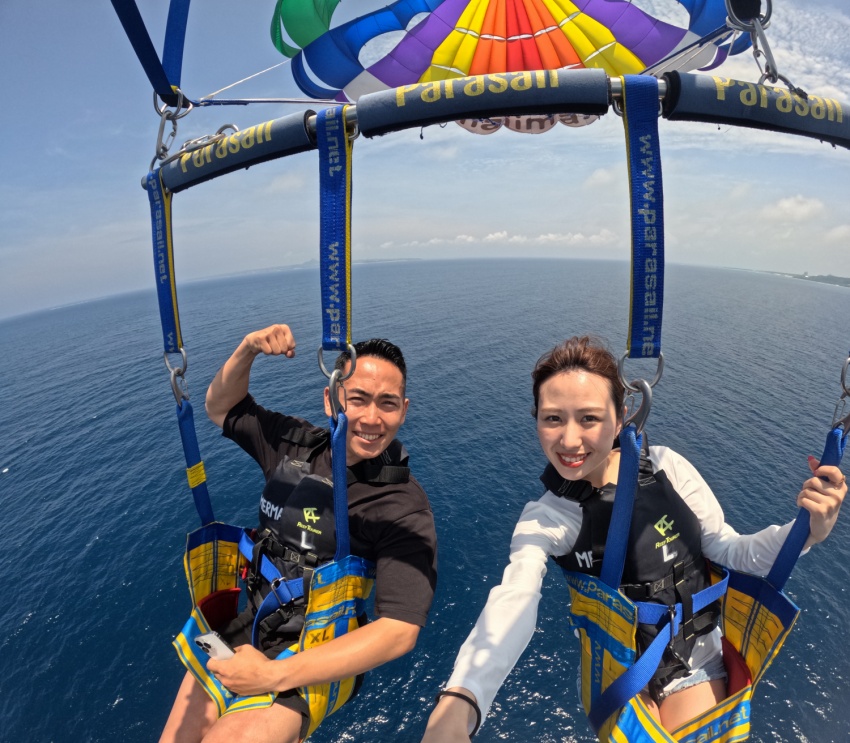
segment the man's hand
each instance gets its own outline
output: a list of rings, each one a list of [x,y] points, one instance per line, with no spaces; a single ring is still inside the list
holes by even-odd
[[[213,423],[222,428],[228,412],[248,394],[251,366],[258,355],[294,357],[296,345],[293,335],[288,325],[276,324],[248,334],[218,372],[209,387],[206,396],[206,412]]]
[[[296,343],[289,326],[282,324],[276,324],[248,334],[243,340],[243,344],[247,350],[255,355],[261,354],[270,355],[284,355],[290,358],[295,356]]]
[[[209,659],[207,667],[226,688],[239,695],[246,696],[286,690],[280,677],[283,666],[282,662],[269,659],[250,645],[243,645],[235,648],[235,654],[232,658],[224,660]]]

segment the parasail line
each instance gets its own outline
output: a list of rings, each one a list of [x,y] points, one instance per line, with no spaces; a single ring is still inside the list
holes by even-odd
[[[210,100],[220,93],[230,89],[240,84],[290,62],[290,59],[286,59],[279,63],[246,77],[201,98],[200,101],[206,101]]]

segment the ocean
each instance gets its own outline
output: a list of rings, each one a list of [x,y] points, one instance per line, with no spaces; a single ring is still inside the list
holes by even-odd
[[[152,290],[10,319],[0,323],[0,349],[6,360],[0,416],[0,564],[4,569],[0,658],[0,741],[156,741],[184,672],[169,644],[191,610],[181,562],[185,535],[199,523],[186,482],[170,384],[163,362],[156,302]],[[312,742],[371,741],[419,742],[434,697],[449,675],[455,654],[505,566],[511,530],[525,502],[540,495],[543,464],[531,416],[530,371],[539,354],[569,335],[592,331],[618,352],[626,347],[629,287],[627,263],[556,260],[363,263],[353,267],[355,339],[384,336],[400,344],[408,360],[410,411],[400,436],[411,453],[411,467],[429,495],[437,524],[440,554],[439,584],[429,623],[412,653],[371,673],[360,696],[320,728]],[[839,390],[839,375],[850,341],[850,289],[766,274],[668,265],[663,341],[666,365],[647,428],[651,442],[670,445],[693,462],[714,489],[732,526],[745,533],[794,518],[796,493],[808,473],[806,454],[820,455]],[[321,400],[325,380],[315,362],[320,336],[319,273],[306,267],[196,283],[179,288],[183,330],[189,361],[187,376],[216,516],[234,524],[255,525],[262,475],[257,465],[205,418],[203,396],[215,372],[246,333],[278,321],[290,324],[299,343],[296,359],[258,359],[251,390],[265,406],[324,423]],[[797,626],[755,694],[752,741],[846,741],[850,720],[850,655],[841,650],[850,620],[850,514],[844,514],[829,540],[802,558],[786,589],[803,610]],[[574,690],[577,653],[566,619],[566,587],[555,568],[545,578],[537,631],[521,661],[509,677],[476,741],[593,741]],[[629,376],[651,375],[654,364],[629,361]]]

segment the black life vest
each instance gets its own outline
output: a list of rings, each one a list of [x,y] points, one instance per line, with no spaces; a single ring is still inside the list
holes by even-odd
[[[653,472],[646,448],[641,453],[640,470],[620,591],[633,601],[645,601],[669,605],[682,604],[683,620],[679,632],[668,646],[650,685],[650,691],[655,698],[665,685],[689,672],[688,661],[697,637],[711,632],[716,625],[721,609],[718,601],[694,615],[692,608],[692,597],[710,584],[708,564],[701,552],[701,531],[698,519],[673,487],[663,471]],[[577,502],[582,510],[582,524],[571,553],[553,558],[563,569],[600,576],[616,487],[612,483],[596,489],[586,480],[572,481],[563,479],[550,463],[540,478],[550,492]],[[658,626],[639,624],[637,637],[638,653],[642,652],[658,634]]]
[[[317,566],[332,561],[336,550],[333,487],[332,479],[314,473],[316,459],[331,444],[328,431],[318,434],[297,428],[284,440],[288,443],[309,449],[301,460],[285,455],[268,480],[260,499],[259,522],[247,583],[249,596],[255,612],[270,591],[270,585],[261,575],[258,566],[263,556],[272,561],[284,580],[303,579],[304,596],[279,609],[260,622],[260,629],[268,635],[290,635],[301,633],[312,574]],[[357,481],[377,484],[403,483],[409,480],[408,455],[403,445],[395,439],[380,456],[348,468],[348,486]]]

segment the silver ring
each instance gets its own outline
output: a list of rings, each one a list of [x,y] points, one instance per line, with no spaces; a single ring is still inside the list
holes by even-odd
[[[632,392],[641,392],[642,390],[636,386],[636,381],[630,382],[625,378],[624,371],[624,364],[629,355],[627,350],[618,361],[618,373],[619,379],[624,388]],[[663,353],[659,352],[657,363],[657,368],[656,373],[653,379],[649,384],[650,388],[654,387],[660,380],[662,376],[664,368],[664,360]]]
[[[169,352],[164,352],[164,362],[169,372],[176,372],[181,376],[186,372],[188,364],[187,359],[187,355],[185,349],[181,347],[176,351],[170,353],[180,353],[181,357],[181,366],[171,366],[169,358]]]
[[[351,365],[348,374],[339,377],[339,383],[351,377],[355,370],[356,366],[356,351],[353,345],[349,343],[347,346],[347,350],[351,358]],[[323,360],[323,347],[320,346],[318,350],[318,362],[321,370],[328,379],[331,379],[333,372],[329,371],[326,367]]]

